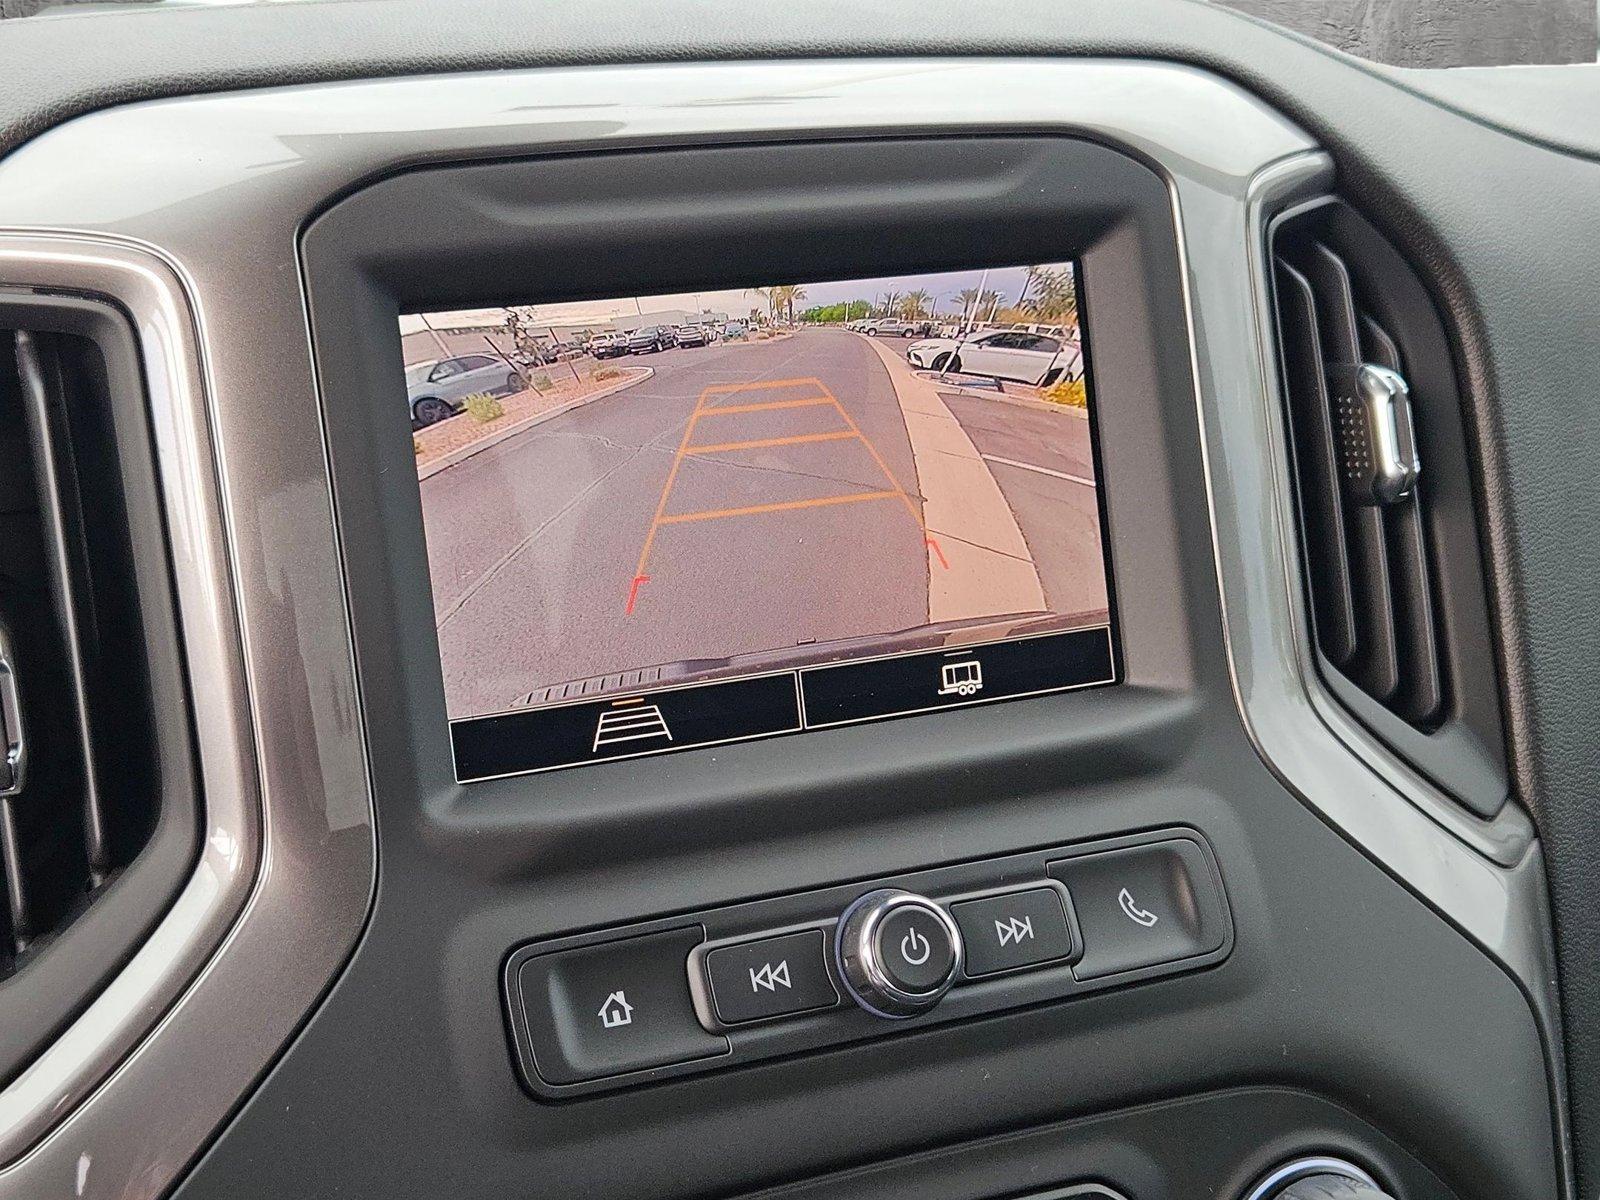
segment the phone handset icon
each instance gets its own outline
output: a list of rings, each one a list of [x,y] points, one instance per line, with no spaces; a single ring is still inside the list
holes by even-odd
[[[1154,926],[1159,920],[1158,916],[1140,907],[1128,889],[1124,887],[1118,892],[1118,902],[1121,909],[1128,918],[1140,926],[1147,928]]]

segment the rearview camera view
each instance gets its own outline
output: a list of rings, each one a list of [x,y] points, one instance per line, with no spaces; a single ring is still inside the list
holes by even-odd
[[[1106,566],[1079,293],[1072,263],[1052,264],[402,316],[401,337],[445,691],[459,778],[474,779],[676,750],[1111,682],[1114,677]]]

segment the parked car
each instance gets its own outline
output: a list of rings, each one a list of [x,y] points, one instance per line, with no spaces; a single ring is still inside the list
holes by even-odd
[[[747,327],[744,322],[732,321],[725,324],[722,329],[723,338],[744,338],[747,334]]]
[[[1056,338],[1014,330],[998,330],[982,333],[968,339],[936,338],[917,342],[907,350],[907,360],[915,367],[981,376],[1047,387],[1068,372],[1081,367],[1081,352],[1077,345]]]
[[[675,341],[678,347],[703,347],[709,344],[710,336],[705,328],[696,325],[682,326],[677,331]]]
[[[880,336],[895,336],[908,337],[917,336],[918,327],[910,322],[893,318],[881,318],[864,322],[860,331],[871,337]]]
[[[584,348],[575,343],[567,342],[555,342],[547,349],[548,361],[555,362],[566,362],[582,356],[585,352]]]
[[[632,331],[628,336],[627,343],[629,354],[653,353],[668,348],[674,344],[670,333],[665,326],[645,326]]]
[[[625,356],[629,353],[629,342],[626,335],[614,333],[602,333],[591,339],[588,346],[590,352],[595,359],[604,359]]]
[[[419,363],[406,369],[407,392],[413,428],[422,428],[446,419],[461,411],[465,397],[476,393],[507,394],[522,390],[527,384],[522,372],[506,360],[485,354],[472,354]]]

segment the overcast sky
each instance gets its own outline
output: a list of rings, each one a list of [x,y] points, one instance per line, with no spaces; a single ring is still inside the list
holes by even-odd
[[[1024,280],[1024,267],[1007,267],[987,271],[975,270],[803,284],[805,296],[796,304],[797,312],[809,307],[863,299],[871,301],[891,290],[902,294],[923,288],[931,294],[937,311],[954,314],[959,308],[958,292],[981,285],[1001,294],[1003,305],[1018,300]],[[766,308],[765,301],[752,290],[709,290],[701,292],[532,306],[537,324],[569,325],[606,320],[615,316],[671,310],[725,312],[734,317],[747,315],[752,308]],[[504,309],[494,308],[431,313],[427,318],[438,327],[501,324]],[[420,317],[401,316],[401,329],[404,334],[424,328]],[[1068,264],[1048,264],[1057,268]]]

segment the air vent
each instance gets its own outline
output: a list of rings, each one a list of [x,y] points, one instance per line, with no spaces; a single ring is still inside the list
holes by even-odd
[[[0,767],[0,1083],[26,1063],[128,958],[176,892],[197,849],[197,817],[189,738],[147,423],[130,333],[118,316],[93,301],[0,293],[0,727],[6,756]]]
[[[1282,377],[1297,487],[1310,613],[1322,674],[1340,699],[1406,757],[1481,814],[1497,812],[1506,792],[1498,701],[1459,396],[1444,330],[1425,288],[1392,247],[1348,205],[1328,200],[1279,222],[1271,239]]]

